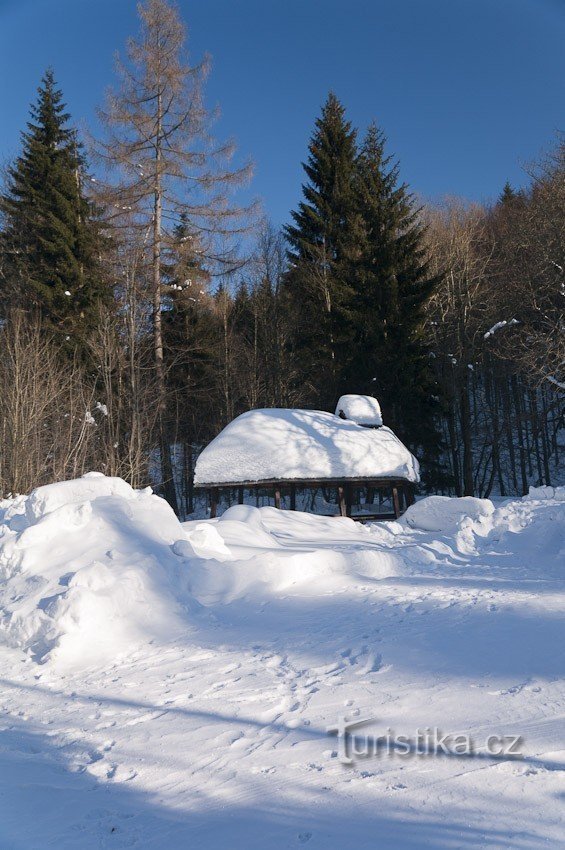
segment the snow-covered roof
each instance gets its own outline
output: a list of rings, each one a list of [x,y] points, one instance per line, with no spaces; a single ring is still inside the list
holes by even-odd
[[[327,412],[295,409],[257,409],[244,413],[231,422],[201,453],[195,466],[195,485],[207,485],[270,481],[306,481],[364,479],[401,479],[416,483],[419,479],[419,466],[417,461],[391,430],[385,427],[374,429],[365,428]]]
[[[340,397],[335,410],[336,415],[342,414],[348,420],[355,422],[360,425],[379,427],[383,424],[382,416],[380,406],[377,399],[366,395],[348,394]]]

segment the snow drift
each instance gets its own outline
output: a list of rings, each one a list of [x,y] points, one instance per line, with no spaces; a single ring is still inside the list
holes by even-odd
[[[208,607],[231,605],[233,617],[246,616],[246,604],[257,603],[260,607],[281,598],[319,598],[349,595],[359,586],[434,568],[436,549],[473,557],[498,546],[505,552],[517,552],[516,560],[530,571],[543,559],[551,569],[562,569],[565,533],[564,488],[537,489],[524,499],[505,502],[497,508],[488,500],[433,496],[415,503],[400,522],[363,525],[347,518],[323,517],[238,504],[217,520],[180,523],[166,502],[147,489],[136,491],[122,480],[91,473],[80,479],[41,487],[26,496],[0,502],[0,642],[25,651],[37,662],[52,662],[62,669],[78,669],[121,659],[139,644],[175,644],[200,628]]]
[[[167,503],[147,489],[136,491],[122,480],[90,472],[82,478],[37,488],[28,496],[0,503],[0,642],[22,649],[38,662],[53,662],[66,669],[106,663],[124,656],[134,647],[147,642],[170,643],[195,627],[195,620],[203,605],[230,603],[238,599],[256,597],[267,599],[284,592],[321,595],[346,586],[352,574],[380,578],[397,573],[403,564],[395,554],[375,550],[344,553],[327,550],[327,536],[339,529],[340,536],[358,546],[360,535],[367,535],[352,520],[317,517],[235,505],[218,521],[180,523]]]
[[[413,528],[434,532],[451,532],[455,530],[464,518],[470,518],[474,523],[491,516],[495,509],[494,504],[488,499],[482,499],[474,497],[448,497],[435,495],[417,501],[407,509],[402,518],[402,522]]]
[[[147,490],[139,492],[116,480],[93,476],[36,490],[31,496],[0,501],[0,658],[2,737],[0,752],[0,847],[98,850],[102,847],[185,848],[271,848],[418,847],[563,847],[563,819],[556,803],[562,793],[565,752],[563,740],[565,605],[565,490],[546,488],[493,506],[476,499],[424,499],[408,513],[411,522],[360,524],[351,520],[235,505],[218,520],[179,523],[165,503]],[[334,738],[325,734],[339,716],[374,719],[362,735],[380,735],[387,726],[404,735],[426,726],[469,733],[479,749],[463,759],[430,752],[407,759],[383,752],[341,768]],[[523,736],[524,758],[488,758],[483,742],[490,732]],[[421,525],[449,525],[452,531],[426,531]]]
[[[135,491],[122,480],[91,473],[83,478],[42,487],[5,505],[0,530],[0,640],[26,650],[39,661],[54,659],[61,666],[96,663],[119,656],[139,641],[170,640],[188,627],[184,615],[189,600],[184,590],[178,560],[170,546],[182,538],[194,558],[196,552],[168,504],[149,490]]]

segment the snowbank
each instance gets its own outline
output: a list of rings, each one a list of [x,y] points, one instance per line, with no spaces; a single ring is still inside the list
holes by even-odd
[[[367,425],[376,427],[380,427],[383,423],[381,411],[379,403],[377,399],[371,396],[350,394],[341,396],[337,403],[335,413],[338,417],[341,413],[348,420],[350,420],[360,425]]]
[[[423,500],[407,514],[430,526],[451,515],[456,527],[453,533],[412,529],[406,522],[370,523],[237,505],[219,519],[179,524],[163,500],[99,477],[94,492],[91,477],[0,503],[0,662],[2,730],[0,753],[0,848],[142,848],[149,850],[252,848],[395,848],[563,848],[563,796],[565,675],[565,505],[561,488],[499,503],[438,498]],[[475,750],[469,756],[446,757],[443,749],[417,747],[409,759],[384,747],[363,757],[363,737],[381,736],[387,727],[408,739],[424,727],[469,736]],[[326,731],[342,718],[364,721],[358,754],[346,770],[339,764],[339,742]],[[522,755],[491,758],[484,745],[489,735],[519,736]]]
[[[127,656],[136,645],[177,643],[203,625],[199,618],[205,607],[231,605],[232,616],[245,618],[249,602],[263,606],[284,598],[346,598],[361,584],[399,577],[435,565],[434,550],[473,556],[497,546],[517,553],[517,561],[529,570],[546,561],[548,570],[562,571],[565,533],[565,488],[538,488],[523,499],[506,501],[495,510],[490,500],[431,496],[410,507],[400,522],[361,525],[348,518],[320,517],[303,513],[240,505],[232,507],[218,520],[188,522],[181,525],[167,503],[147,489],[138,492],[121,480],[91,474],[80,479],[39,488],[30,495],[0,502],[0,643],[25,651],[35,662],[50,662],[67,671],[101,665]]]
[[[548,500],[565,501],[565,486],[555,487],[548,485],[542,485],[544,486],[537,487],[529,486],[529,493],[524,498],[529,501]]]
[[[158,644],[175,642],[194,628],[202,605],[231,603],[240,599],[259,598],[267,602],[281,593],[320,596],[345,591],[354,576],[381,578],[399,573],[403,560],[396,554],[379,550],[372,540],[367,551],[355,551],[367,538],[367,530],[350,520],[318,517],[244,505],[231,507],[218,521],[180,523],[167,503],[147,489],[136,492],[125,481],[91,473],[82,478],[38,488],[29,495],[3,501],[0,507],[0,642],[27,652],[34,661],[54,663],[59,669],[73,670],[106,664],[126,656],[135,647],[152,642]],[[352,550],[346,553],[328,550],[327,539],[337,532]]]
[[[190,588],[198,602],[206,606],[231,604],[241,600],[253,600],[261,604],[273,601],[276,597],[325,598],[349,592],[358,580],[379,580],[402,574],[407,567],[400,551],[392,551],[388,545],[392,536],[384,526],[372,533],[364,526],[348,518],[317,516],[296,511],[282,511],[272,507],[258,508],[246,505],[236,505],[227,510],[217,521],[210,521],[209,525],[217,530],[234,559],[227,563],[192,561],[190,567]],[[340,541],[336,550],[327,544],[331,539]],[[198,523],[184,523],[191,536],[191,527]]]
[[[26,514],[30,523],[35,521],[65,505],[72,505],[81,503],[105,496],[118,496],[127,500],[135,498],[135,494],[131,487],[122,478],[108,477],[98,472],[89,472],[79,479],[60,482],[36,488],[26,500]]]
[[[259,409],[244,413],[231,422],[209,445],[198,458],[195,471],[195,483],[199,485],[277,480],[307,480],[361,478],[403,478],[412,482],[419,481],[419,466],[417,461],[389,428],[369,429],[326,412],[305,410]]]
[[[490,500],[471,497],[454,498],[434,495],[418,501],[408,508],[401,519],[401,522],[407,524],[410,528],[421,529],[427,531],[447,532],[455,530],[462,520],[468,518],[475,522],[492,515],[495,509],[493,504]]]
[[[170,640],[188,627],[186,613],[191,607],[180,562],[172,547],[182,539],[186,556],[197,557],[203,538],[196,528],[194,547],[167,503],[147,490],[135,491],[123,480],[92,473],[80,479],[41,487],[5,506],[0,531],[0,641],[24,649],[38,661],[55,660],[59,666],[70,667],[101,663],[125,654],[133,645],[154,640]],[[227,550],[221,539],[210,527],[206,547],[210,546],[214,536],[218,549]]]

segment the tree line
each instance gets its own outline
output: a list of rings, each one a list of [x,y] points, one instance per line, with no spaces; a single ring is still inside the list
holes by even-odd
[[[193,65],[186,51],[186,29],[175,7],[164,0],[148,0],[139,7],[141,29],[117,67],[118,83],[100,112],[101,138],[88,139],[88,160],[50,69],[42,80],[17,160],[7,168],[0,203],[0,495],[26,491],[40,483],[77,475],[92,468],[124,477],[136,487],[152,481],[180,515],[193,511],[192,471],[199,452],[233,417],[252,407],[301,406],[332,410],[343,391],[376,395],[388,423],[422,461],[425,489],[458,494],[525,493],[529,485],[554,482],[562,467],[565,267],[565,144],[558,140],[550,154],[532,169],[528,188],[517,191],[508,185],[490,207],[452,199],[435,206],[419,203],[400,178],[399,165],[388,152],[384,132],[373,123],[361,138],[335,94],[329,94],[310,138],[301,201],[281,232],[265,221],[257,207],[237,204],[235,190],[251,176],[250,164],[234,165],[234,145],[215,141],[203,93],[209,60]]]

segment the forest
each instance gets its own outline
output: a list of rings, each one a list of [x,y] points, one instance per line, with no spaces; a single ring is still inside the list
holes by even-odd
[[[379,398],[384,419],[422,462],[422,492],[488,497],[525,494],[531,485],[554,484],[563,471],[565,394],[565,140],[547,139],[547,152],[528,167],[526,188],[513,188],[502,175],[498,200],[488,205],[453,197],[433,205],[422,200],[403,182],[401,168],[387,144],[385,128],[372,123],[361,132],[348,121],[346,106],[330,91],[305,142],[303,197],[281,231],[266,219],[259,204],[238,204],[238,190],[252,181],[252,164],[239,164],[232,144],[213,138],[214,113],[204,99],[208,60],[191,65],[186,49],[186,28],[176,8],[164,0],[148,0],[140,6],[140,31],[116,65],[116,84],[100,108],[100,133],[79,135],[52,68],[41,79],[18,157],[4,169],[0,207],[0,498],[95,469],[124,479],[135,487],[151,484],[182,517],[194,511],[193,468],[200,451],[235,415],[259,407],[304,407],[332,411],[341,393],[365,393]]]

